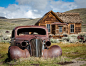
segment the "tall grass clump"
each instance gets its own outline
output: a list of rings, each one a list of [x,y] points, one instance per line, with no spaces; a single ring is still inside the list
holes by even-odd
[[[62,38],[63,42],[66,41],[72,43],[78,42],[77,36],[79,35],[76,34],[71,34],[69,35],[66,36],[68,37],[64,37]]]
[[[55,39],[51,38],[50,41],[52,43],[58,43],[61,42],[57,39]]]
[[[11,34],[11,30],[0,29],[0,42],[6,43],[10,42],[11,38],[10,40]],[[8,31],[8,33],[5,32]]]
[[[31,65],[29,66],[33,65],[38,66],[36,65],[41,66],[62,66],[57,63],[65,62],[69,62],[72,61],[72,60],[62,56],[60,57],[54,58],[50,58],[44,59],[43,57],[39,58],[40,57],[34,57],[24,58],[20,58],[20,59],[16,61],[16,64],[15,61],[11,61],[10,64],[15,64],[16,65],[17,64],[18,66],[22,65],[20,66],[25,65],[26,66],[27,65]]]
[[[69,38],[69,42],[71,43],[78,42],[77,36],[79,35],[76,34],[72,34],[68,36]]]

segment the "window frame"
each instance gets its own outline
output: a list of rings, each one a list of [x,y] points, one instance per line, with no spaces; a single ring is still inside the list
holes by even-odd
[[[70,27],[70,33],[74,33],[74,24],[71,24]]]
[[[50,24],[46,24],[46,26],[48,30],[49,34],[51,32],[50,27],[52,26]]]
[[[61,34],[63,29],[62,26],[59,26],[59,31]]]

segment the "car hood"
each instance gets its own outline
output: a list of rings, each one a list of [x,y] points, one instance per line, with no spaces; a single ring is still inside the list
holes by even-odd
[[[25,35],[21,36],[17,36],[16,35],[15,40],[19,41],[18,40],[22,41],[26,40],[30,41],[32,39],[40,39],[44,40],[49,39],[44,35]]]

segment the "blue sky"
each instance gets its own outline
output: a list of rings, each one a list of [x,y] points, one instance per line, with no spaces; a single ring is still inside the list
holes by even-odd
[[[0,0],[0,7],[5,7],[5,8],[9,6],[9,4],[18,4],[14,1],[16,0]]]
[[[15,1],[17,0],[0,0],[0,7],[5,7],[5,8],[9,6],[11,4],[17,4],[19,3]],[[63,0],[61,1],[68,2],[74,2],[74,0]],[[54,0],[57,1],[59,0]]]
[[[61,1],[68,2],[74,2],[74,0],[63,0]],[[59,0],[54,0],[57,1]]]
[[[10,19],[15,18],[37,18],[42,17],[45,13],[51,11],[49,10],[53,10],[55,12],[63,12],[74,9],[81,8],[86,8],[86,0],[0,0],[0,16],[2,16]]]

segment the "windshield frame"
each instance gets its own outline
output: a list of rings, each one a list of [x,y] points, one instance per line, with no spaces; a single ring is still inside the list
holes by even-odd
[[[37,27],[27,27],[23,28],[19,28],[16,30],[16,35],[19,36],[18,32],[19,30],[22,32],[24,31],[21,31],[23,29],[23,30],[25,29],[27,30],[26,31],[30,32],[30,31],[34,32],[38,31],[40,33],[36,34],[28,34],[29,35],[47,35],[46,29]],[[34,30],[29,30],[29,31],[26,29],[33,29]],[[38,29],[38,30],[37,31],[37,29]],[[40,32],[41,31],[43,32]],[[45,32],[45,33],[44,34],[44,32]],[[43,34],[40,34],[41,33]],[[25,35],[25,34],[24,33],[24,35]],[[27,35],[27,34],[26,34],[26,35]]]

